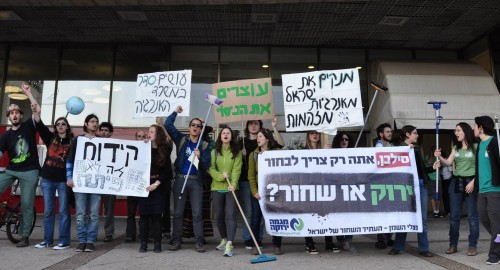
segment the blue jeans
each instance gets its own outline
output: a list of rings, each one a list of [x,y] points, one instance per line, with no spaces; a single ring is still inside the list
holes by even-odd
[[[251,224],[253,214],[252,199],[253,197],[251,193],[250,185],[248,181],[239,182],[239,190],[240,194],[239,199],[244,213],[248,223]],[[242,228],[243,236],[244,241],[252,241],[250,233],[246,225],[244,223]],[[263,237],[264,227],[264,223],[262,223],[259,235],[255,235],[257,241],[262,241]]]
[[[472,193],[467,196],[464,195],[463,192],[455,193],[455,185],[457,184],[457,180],[455,177],[451,182],[448,190],[449,194],[450,202],[450,227],[449,234],[450,246],[457,248],[459,236],[460,223],[462,208],[462,203],[465,199],[467,209],[469,226],[469,238],[468,236],[469,243],[469,247],[476,248],[479,235],[479,220],[477,206],[477,196],[475,192]]]
[[[75,192],[76,214],[76,222],[77,236],[80,243],[95,243],[98,234],[99,212],[101,196],[100,194],[95,194],[81,193]],[[89,206],[89,220],[86,219],[87,205]]]
[[[425,187],[423,179],[419,180],[421,206],[422,224],[423,228],[422,233],[417,233],[418,247],[420,252],[429,252],[429,243],[427,235],[428,228],[427,223],[428,196],[428,189]],[[396,233],[394,243],[393,249],[400,251],[404,250],[406,239],[407,233]]]
[[[175,243],[180,243],[183,230],[183,215],[187,196],[189,196],[192,211],[193,223],[193,230],[197,243],[203,243],[204,236],[203,233],[202,207],[203,191],[203,186],[199,184],[197,178],[188,178],[186,184],[184,192],[182,195],[181,199],[179,199],[184,181],[184,177],[179,175],[175,179],[173,186],[174,204],[174,215],[173,222],[172,241]]]
[[[44,242],[53,245],[55,218],[55,194],[57,189],[59,206],[59,235],[58,244],[66,245],[70,245],[70,226],[71,222],[69,212],[69,203],[66,182],[56,182],[46,179],[42,179],[41,184],[41,189],[43,194],[44,204],[44,219],[43,223],[44,231]]]

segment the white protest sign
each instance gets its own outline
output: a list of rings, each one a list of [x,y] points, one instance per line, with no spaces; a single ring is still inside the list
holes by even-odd
[[[149,193],[145,190],[150,181],[151,147],[151,142],[146,143],[142,141],[130,140],[123,140],[107,138],[96,138],[90,139],[84,136],[78,136],[77,145],[74,162],[73,179],[75,185],[73,189],[74,192],[142,197],[147,197]]]
[[[140,74],[137,77],[137,81],[136,94],[134,102],[135,110],[133,118],[153,117],[170,115],[179,105],[183,107],[183,111],[179,116],[189,116],[192,70],[182,70],[180,71],[169,71],[152,73]]]
[[[267,230],[271,235],[299,237],[312,236],[370,234],[400,232],[422,232],[422,226],[419,182],[415,159],[414,150],[409,147],[376,147],[374,148],[349,148],[310,150],[267,151],[258,156],[258,191],[261,198],[259,202],[264,216]]]
[[[359,80],[359,74],[358,69],[346,69],[342,70],[332,70],[282,75],[284,107],[286,123],[286,131],[298,131],[315,130],[335,136],[337,128],[359,126],[363,125],[363,114]]]

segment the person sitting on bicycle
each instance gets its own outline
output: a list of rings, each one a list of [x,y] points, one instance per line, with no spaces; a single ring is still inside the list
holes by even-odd
[[[59,117],[54,123],[54,132],[51,132],[47,126],[41,121],[36,124],[37,129],[48,150],[46,158],[40,174],[42,178],[41,187],[44,199],[44,220],[43,224],[44,230],[44,236],[43,241],[34,247],[38,248],[52,247],[53,243],[55,214],[55,208],[56,190],[58,194],[59,208],[59,234],[58,245],[53,247],[54,250],[61,250],[69,248],[70,244],[71,219],[69,209],[69,193],[66,181],[66,161],[70,150],[73,134],[68,121],[65,117]],[[40,114],[40,111],[35,112]]]
[[[20,107],[15,104],[11,104],[8,108],[6,114],[12,125],[11,129],[4,132],[0,138],[0,157],[4,152],[8,153],[10,160],[4,174],[0,174],[0,193],[3,193],[16,177],[19,179],[21,190],[22,223],[20,232],[21,240],[16,247],[25,247],[29,246],[29,237],[31,233],[32,222],[34,215],[34,209],[35,193],[38,182],[39,172],[40,168],[36,140],[36,129],[35,122],[40,122],[40,115],[33,113],[33,116],[23,122],[22,121],[24,114]],[[31,103],[31,109],[34,113],[39,107],[30,90],[30,86],[22,84],[22,88],[24,93],[28,96]]]

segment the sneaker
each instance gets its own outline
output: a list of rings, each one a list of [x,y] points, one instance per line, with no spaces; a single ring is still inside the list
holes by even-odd
[[[227,243],[226,239],[222,239],[218,246],[217,245],[216,250],[223,251],[226,249],[226,245]]]
[[[327,243],[325,246],[325,250],[331,252],[335,253],[339,253],[340,251],[340,249],[336,247],[333,243]]]
[[[477,249],[473,247],[469,247],[467,252],[467,256],[473,256],[477,255]]]
[[[106,236],[103,240],[103,242],[112,242],[113,240],[113,236]]]
[[[227,257],[232,257],[233,255],[233,246],[231,245],[226,245],[224,251],[224,255],[222,256]]]
[[[174,241],[170,247],[169,250],[172,251],[176,251],[180,249],[181,249],[181,245],[180,242]]]
[[[67,249],[71,246],[67,245],[64,244],[60,243],[59,243],[58,245],[53,247],[53,250],[62,250]]]
[[[378,241],[375,243],[375,247],[379,249],[383,249],[387,248],[387,244],[383,241]]]
[[[87,243],[85,246],[85,250],[83,251],[88,252],[94,252],[95,250],[94,244],[92,243]]]
[[[434,218],[439,218],[440,217],[439,212],[434,212],[433,215]]]
[[[312,255],[316,255],[320,253],[319,252],[315,247],[313,243],[312,245],[310,245],[306,246],[305,252]]]
[[[26,237],[23,236],[20,241],[16,246],[16,247],[20,248],[29,246],[29,239],[30,238]]]
[[[252,246],[253,241],[251,240],[246,240],[244,241],[245,249],[251,250],[253,245]]]
[[[83,252],[85,250],[86,244],[84,243],[79,243],[78,247],[75,249],[75,252]]]
[[[196,249],[198,253],[204,253],[206,251],[204,247],[203,243],[197,243],[196,245]]]
[[[51,247],[54,245],[44,242],[44,241],[40,243],[35,245],[35,248],[42,248]]]
[[[486,262],[486,264],[491,265],[497,265],[499,262],[500,261],[496,258],[494,258],[490,257]]]

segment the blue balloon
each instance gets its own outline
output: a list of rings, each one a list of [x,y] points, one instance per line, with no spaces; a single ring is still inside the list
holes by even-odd
[[[81,98],[76,96],[73,96],[69,98],[66,103],[66,108],[69,114],[77,115],[79,114],[83,111],[85,107],[85,103],[84,102]]]

